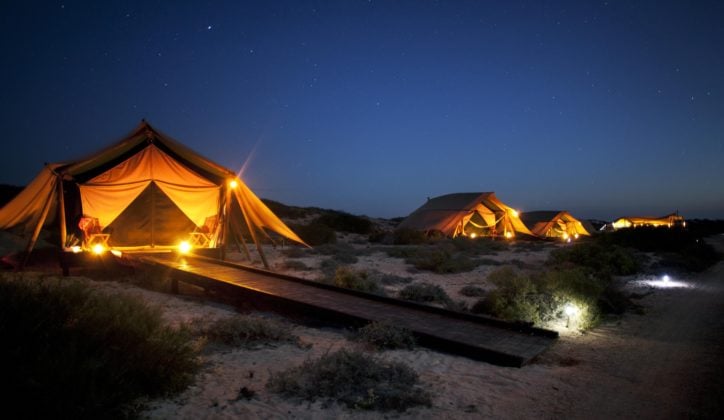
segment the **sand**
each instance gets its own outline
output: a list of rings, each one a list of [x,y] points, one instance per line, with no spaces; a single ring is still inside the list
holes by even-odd
[[[653,278],[635,277],[620,280],[627,289],[645,296],[638,301],[644,309],[643,315],[630,313],[608,320],[588,333],[564,332],[558,342],[532,363],[522,368],[506,368],[422,348],[380,352],[379,357],[407,363],[418,373],[423,384],[433,395],[433,407],[414,408],[402,413],[384,413],[353,410],[336,405],[286,400],[264,389],[270,373],[297,366],[306,360],[343,347],[354,347],[345,330],[294,325],[294,331],[308,347],[288,344],[251,350],[237,349],[218,349],[202,353],[203,368],[194,385],[174,398],[149,401],[143,418],[291,418],[314,419],[337,418],[422,418],[426,419],[499,418],[720,418],[724,411],[718,395],[724,384],[722,361],[724,338],[724,261],[701,275],[673,278],[678,287],[654,288]],[[130,294],[162,308],[165,319],[174,326],[197,319],[209,321],[237,314],[232,307],[188,297],[173,296],[138,288],[126,283],[104,281],[94,283],[99,290],[115,294]],[[471,283],[489,288],[484,279],[491,266],[480,267],[473,272],[450,275],[411,273],[402,260],[386,257],[384,253],[376,252],[359,260],[355,265],[443,285],[456,300],[460,288]],[[494,257],[501,260],[522,259],[531,264],[542,261],[549,249],[524,254],[505,251]],[[269,251],[271,264],[280,264],[282,257]],[[310,265],[318,264],[322,256],[301,259]],[[253,392],[250,399],[239,394],[242,387]],[[724,251],[724,235],[714,240]],[[316,272],[292,272],[314,278]]]

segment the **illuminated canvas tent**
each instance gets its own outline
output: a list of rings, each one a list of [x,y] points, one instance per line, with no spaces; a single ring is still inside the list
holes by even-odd
[[[570,238],[577,238],[580,236],[590,236],[594,230],[590,223],[578,220],[566,211],[534,211],[521,213],[520,218],[534,235],[544,238],[560,238],[566,240]]]
[[[510,238],[519,233],[533,235],[521,221],[517,211],[501,202],[493,192],[475,192],[473,193],[459,193],[449,194],[429,199],[426,203],[412,213],[400,223],[399,228],[417,230],[428,232],[440,232],[445,235],[455,237],[460,235],[469,236],[502,236]]]
[[[31,250],[43,226],[56,226],[60,233],[60,243],[65,250],[77,244],[84,226],[94,225],[97,233],[109,247],[122,250],[176,247],[181,241],[192,240],[199,246],[225,249],[228,244],[238,240],[246,247],[242,232],[247,233],[257,245],[264,260],[257,235],[269,236],[267,230],[301,244],[305,243],[277,217],[237,176],[235,172],[216,164],[155,129],[144,120],[131,134],[118,142],[86,158],[71,162],[47,164],[32,182],[0,211],[0,229],[16,228],[32,235],[27,250]]]
[[[612,223],[613,228],[616,229],[644,226],[662,227],[685,226],[685,219],[676,212],[674,213],[660,217],[623,217],[618,219]]]

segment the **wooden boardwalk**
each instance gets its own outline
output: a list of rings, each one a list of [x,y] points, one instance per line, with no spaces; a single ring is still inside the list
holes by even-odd
[[[201,257],[179,257],[174,254],[140,254],[131,257],[147,265],[161,267],[169,273],[171,279],[192,284],[230,296],[267,303],[267,307],[276,308],[281,312],[294,312],[339,324],[359,326],[371,321],[387,321],[412,331],[421,345],[505,366],[523,366],[549,347],[557,337],[557,333],[527,325],[451,311],[410,302],[340,288],[294,277],[278,274],[255,268]]]

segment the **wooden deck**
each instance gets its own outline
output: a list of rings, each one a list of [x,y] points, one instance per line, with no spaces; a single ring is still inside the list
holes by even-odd
[[[276,308],[283,313],[294,312],[337,324],[360,326],[372,321],[387,321],[412,331],[418,339],[419,344],[436,349],[506,366],[523,366],[549,347],[557,337],[557,333],[527,325],[451,311],[410,302],[340,288],[294,277],[278,274],[255,268],[202,257],[179,257],[174,254],[139,254],[130,257],[140,262],[167,270],[174,282],[179,281],[192,284],[230,296],[267,303],[267,307]]]

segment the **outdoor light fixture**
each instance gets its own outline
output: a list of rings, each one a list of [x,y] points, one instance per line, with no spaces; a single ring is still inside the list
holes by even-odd
[[[477,236],[477,234],[475,233],[471,233],[470,236],[470,238],[475,239]]]
[[[577,232],[574,236],[575,239],[578,239],[579,238],[579,234]]]
[[[186,254],[190,252],[192,248],[191,244],[187,241],[181,241],[178,247],[179,252],[183,254]]]
[[[229,183],[229,185],[231,189],[235,189],[238,185],[237,181],[235,180],[231,180]]]
[[[513,236],[512,232],[508,231],[506,231],[505,234],[505,238],[509,239],[513,237]]]
[[[80,253],[82,250],[83,249],[79,246],[75,245],[70,248],[71,252],[76,253]]]
[[[569,328],[570,324],[570,320],[571,316],[575,316],[578,312],[578,308],[574,304],[570,303],[567,303],[564,307],[564,312],[567,318],[566,328]]]
[[[668,283],[670,281],[670,277],[669,276],[665,274],[664,276],[663,274],[662,280],[664,283]]]
[[[511,212],[514,217],[518,217],[519,216],[519,212],[517,210],[513,209],[512,208]]]
[[[93,245],[91,249],[93,250],[91,251],[97,255],[101,255],[105,250],[105,248],[102,244],[98,243],[94,245]]]

